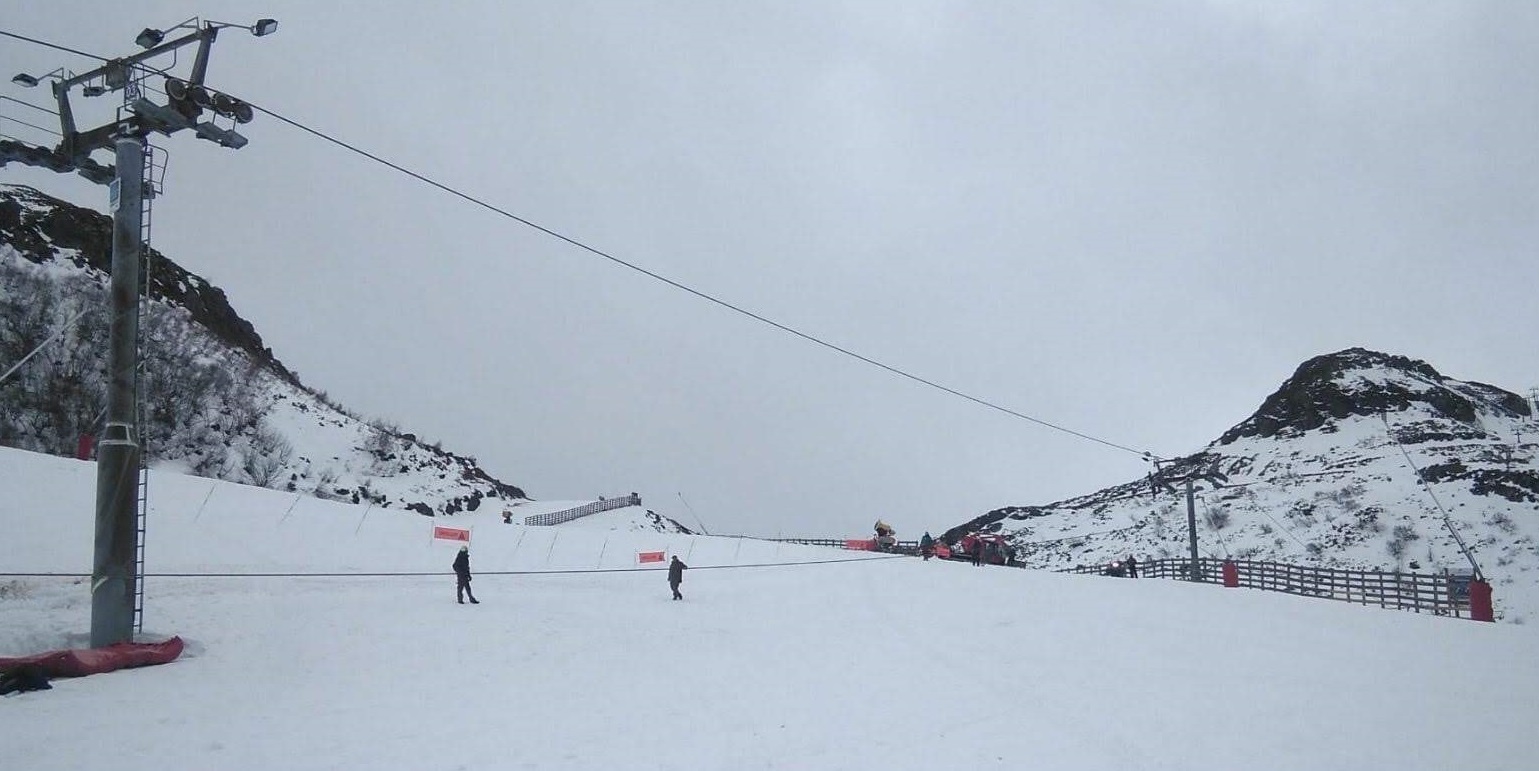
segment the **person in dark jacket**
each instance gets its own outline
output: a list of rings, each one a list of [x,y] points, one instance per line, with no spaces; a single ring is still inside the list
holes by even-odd
[[[683,571],[689,567],[676,556],[673,556],[668,569],[668,581],[672,590],[673,600],[683,600],[679,587],[682,582]]]
[[[934,540],[930,534],[926,531],[923,535],[919,543],[921,554],[924,560],[928,560],[934,553]]]
[[[1138,578],[1137,568],[1138,564],[1134,556],[1129,555],[1124,562],[1124,564],[1127,569],[1128,577],[1134,578]]]
[[[468,546],[462,546],[453,563],[453,568],[457,577],[457,600],[459,604],[464,604],[467,594],[471,604],[478,604],[478,600],[474,596],[471,590],[471,574],[469,560],[469,551]]]

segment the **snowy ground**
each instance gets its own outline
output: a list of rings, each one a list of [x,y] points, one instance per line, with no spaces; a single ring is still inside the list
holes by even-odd
[[[1252,591],[1152,580],[1117,580],[881,557],[852,560],[842,551],[741,540],[632,531],[625,510],[550,529],[506,525],[490,510],[446,523],[472,526],[478,607],[453,603],[452,544],[431,542],[427,518],[160,473],[151,479],[150,572],[442,572],[431,576],[315,577],[152,577],[148,583],[148,637],[183,636],[189,649],[175,664],[56,682],[54,689],[0,699],[0,739],[6,768],[40,771],[106,766],[122,769],[958,769],[993,768],[1160,769],[1531,769],[1539,633],[1531,626],[1481,624]],[[0,449],[0,572],[88,572],[94,465]],[[81,644],[89,624],[89,593],[79,578],[0,578],[0,656]],[[660,570],[633,571],[639,550],[676,552],[690,564],[682,602],[672,602]]]

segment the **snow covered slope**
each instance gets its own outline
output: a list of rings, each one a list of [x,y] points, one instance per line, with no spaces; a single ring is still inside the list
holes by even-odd
[[[174,664],[55,682],[53,689],[0,699],[0,732],[7,768],[48,771],[94,767],[106,756],[120,769],[586,769],[883,769],[889,771],[995,768],[1158,769],[1394,769],[1401,771],[1530,769],[1539,671],[1529,665],[1536,629],[1429,617],[1262,592],[1167,581],[1114,581],[737,539],[632,531],[623,521],[539,528],[506,525],[488,508],[449,520],[472,528],[477,605],[456,605],[449,567],[455,544],[429,540],[429,518],[161,472],[152,482],[147,615],[150,636],[181,635],[188,651]],[[90,563],[93,476],[89,463],[0,449],[0,572],[75,571]],[[89,625],[89,589],[85,578],[0,577],[0,656],[80,644]],[[671,602],[661,569],[636,563],[642,550],[666,550],[688,561],[683,602]]]
[[[364,420],[303,383],[266,348],[257,332],[230,307],[222,291],[152,250],[146,263],[152,301],[145,305],[142,353],[146,415],[143,443],[153,464],[198,475],[329,498],[442,515],[475,510],[489,498],[499,507],[524,501],[523,490],[492,477],[472,458],[449,452],[383,420]],[[0,386],[0,444],[66,456],[74,453],[80,435],[99,434],[106,391],[107,288],[110,272],[110,219],[17,185],[0,185],[0,362],[19,362],[36,349],[39,353]],[[44,345],[61,328],[65,334]]]
[[[1227,476],[1222,487],[1198,481],[1199,548],[1203,556],[1274,560],[1313,565],[1431,572],[1469,566],[1448,526],[1459,533],[1493,585],[1499,618],[1515,622],[1539,619],[1539,429],[1532,406],[1519,396],[1487,385],[1447,379],[1426,363],[1361,349],[1351,349],[1306,361],[1254,414],[1200,452],[1165,467],[1163,478],[1174,482],[1193,472],[1217,471]],[[1147,478],[1050,505],[1005,507],[951,530],[952,535],[977,529],[1007,533],[1027,566],[1053,568],[1110,561],[1129,554],[1157,558],[1186,556],[1188,539],[1185,497],[1154,486]]]

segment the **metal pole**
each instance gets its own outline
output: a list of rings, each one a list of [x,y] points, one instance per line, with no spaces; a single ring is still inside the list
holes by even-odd
[[[1192,478],[1189,474],[1185,481],[1185,487],[1188,516],[1189,537],[1191,568],[1191,580],[1195,582],[1201,581],[1201,570],[1199,564],[1194,498],[1194,491]]]
[[[93,648],[132,640],[135,588],[135,542],[140,453],[136,430],[136,396],[137,342],[144,139],[136,134],[120,134],[116,139],[117,193],[113,198],[113,233],[108,400],[104,437],[98,446],[98,468],[90,641]]]

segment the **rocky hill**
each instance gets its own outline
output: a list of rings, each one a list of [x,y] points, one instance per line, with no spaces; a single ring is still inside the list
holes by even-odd
[[[1027,566],[1050,568],[1105,562],[1131,554],[1149,558],[1182,557],[1189,552],[1185,494],[1175,495],[1162,483],[1217,471],[1220,475],[1196,482],[1199,549],[1203,556],[1274,560],[1314,565],[1430,572],[1470,566],[1452,533],[1457,532],[1495,588],[1498,612],[1518,622],[1539,612],[1539,428],[1533,403],[1521,396],[1486,384],[1450,379],[1422,361],[1356,348],[1309,359],[1251,415],[1196,454],[1152,467],[1148,477],[1060,502],[1002,507],[946,532],[951,539],[972,531],[1005,533]]]
[[[145,420],[142,442],[153,465],[198,475],[346,501],[413,510],[425,515],[450,515],[485,505],[510,507],[527,500],[523,490],[489,475],[473,457],[456,454],[382,420],[365,420],[304,383],[280,362],[251,325],[231,307],[223,291],[151,249],[146,259],[149,302],[143,311],[141,357]],[[81,436],[99,434],[106,389],[107,291],[110,276],[111,220],[102,214],[65,203],[26,187],[0,184],[0,362],[8,368],[36,350],[36,354],[0,384],[0,445],[58,455],[74,455]]]

